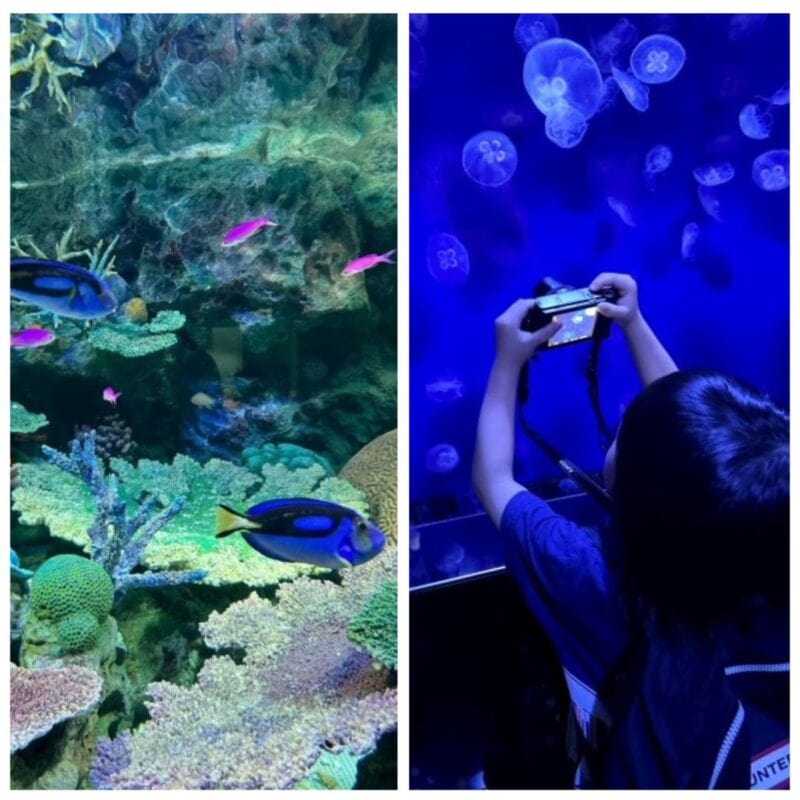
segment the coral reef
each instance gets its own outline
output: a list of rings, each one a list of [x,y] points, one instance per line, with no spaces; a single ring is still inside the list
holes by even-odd
[[[338,753],[326,752],[321,753],[309,776],[298,783],[294,788],[298,790],[308,789],[325,790],[348,790],[354,788],[357,779],[358,767],[358,759],[350,750],[345,749]]]
[[[34,740],[44,735],[60,722],[91,713],[99,704],[102,688],[102,680],[94,671],[82,667],[72,666],[55,669],[29,670],[11,664],[10,689],[11,753],[22,750]]]
[[[40,630],[44,626],[52,626],[54,635],[46,637],[58,642],[57,657],[67,653],[80,653],[96,645],[102,628],[108,619],[113,602],[114,588],[110,577],[101,566],[83,557],[72,555],[57,555],[47,560],[36,572],[31,582],[31,617],[26,627],[26,635],[36,641],[44,638]]]
[[[216,650],[245,649],[241,665],[221,654],[206,661],[194,686],[185,688],[159,682],[150,686],[150,719],[130,734],[100,748],[92,775],[94,788],[228,788],[291,788],[312,777],[324,751],[340,754],[346,749],[359,759],[371,751],[380,735],[396,726],[396,692],[386,688],[386,678],[347,637],[347,622],[358,611],[365,592],[383,572],[386,564],[358,578],[354,569],[341,585],[302,577],[280,587],[275,604],[254,594],[219,614],[214,613],[201,628],[208,645]]]
[[[250,548],[241,537],[214,539],[216,506],[221,503],[237,508],[245,508],[273,498],[300,496],[330,500],[368,514],[364,494],[343,479],[328,476],[319,464],[303,469],[291,470],[281,464],[265,464],[259,477],[245,468],[214,458],[202,466],[189,457],[178,454],[170,465],[141,458],[135,466],[121,459],[111,459],[110,469],[123,507],[138,508],[132,519],[136,521],[146,508],[151,514],[158,505],[167,507],[176,497],[186,498],[182,509],[155,532],[141,556],[143,565],[152,570],[202,570],[207,572],[203,582],[213,585],[244,583],[251,586],[270,586],[316,569],[307,565],[282,563],[268,559]],[[73,472],[66,474],[53,464],[37,462],[19,465],[19,486],[13,493],[13,507],[20,512],[22,524],[47,525],[53,535],[91,551],[89,529],[97,530],[95,501],[89,485]],[[140,497],[149,495],[154,499],[140,506]],[[145,578],[137,574],[128,577],[140,584]]]
[[[59,65],[50,55],[50,48],[55,44],[59,44],[63,28],[61,20],[56,16],[48,14],[14,14],[12,18],[11,49],[13,60],[15,52],[20,54],[11,64],[11,75],[12,79],[30,72],[30,82],[25,91],[12,101],[12,109],[23,110],[30,108],[32,95],[36,93],[45,74],[47,75],[47,91],[49,96],[55,98],[60,111],[71,111],[71,106],[60,84],[60,78],[67,76],[80,76],[84,73],[80,67]],[[55,29],[56,33],[49,32],[51,27]]]
[[[146,302],[140,297],[133,297],[124,305],[123,310],[126,317],[129,321],[141,324],[147,322],[149,318],[149,314]]]
[[[136,573],[131,572],[142,560],[146,549],[157,532],[180,514],[186,503],[185,498],[180,496],[161,503],[164,507],[157,512],[158,500],[152,495],[143,500],[133,515],[128,517],[126,501],[120,497],[117,479],[114,474],[106,481],[103,467],[96,454],[94,432],[90,432],[81,440],[72,440],[68,456],[46,446],[42,447],[45,457],[58,469],[79,480],[88,488],[96,504],[96,515],[84,535],[89,539],[91,556],[112,578],[116,597],[122,596],[129,588],[180,584],[202,580],[206,574],[202,569]],[[117,459],[119,465],[127,463]]]
[[[341,477],[364,491],[375,519],[381,528],[396,542],[397,538],[397,431],[393,430],[381,435],[366,445],[350,459],[340,473]]]
[[[174,346],[179,342],[174,332],[180,329],[185,324],[186,318],[181,312],[169,310],[159,312],[152,321],[145,323],[137,323],[128,321],[118,324],[106,324],[95,326],[90,333],[89,340],[94,347],[120,355],[126,358],[136,358],[146,356]]]
[[[11,433],[32,433],[49,424],[47,418],[44,414],[40,414],[29,411],[21,404],[12,400],[10,420]]]
[[[314,465],[320,465],[328,476],[334,476],[334,470],[327,459],[306,448],[290,443],[281,443],[275,444],[269,443],[256,447],[246,447],[242,453],[242,459],[245,465],[252,471],[259,474],[265,464],[281,464],[292,470],[310,467]]]
[[[133,460],[138,444],[134,441],[132,429],[125,419],[118,413],[112,413],[102,417],[93,428],[86,425],[74,428],[75,438],[79,440],[85,439],[94,430],[95,434],[95,447],[97,455],[107,464],[111,458],[116,457],[128,460]]]
[[[380,663],[393,669],[397,668],[397,581],[387,581],[368,602],[361,612],[349,622],[348,633],[352,641],[362,646]]]

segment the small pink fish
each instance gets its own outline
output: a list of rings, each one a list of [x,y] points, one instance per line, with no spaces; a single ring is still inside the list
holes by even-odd
[[[222,246],[228,247],[238,244],[252,236],[261,229],[265,227],[274,227],[279,225],[267,217],[261,216],[249,221],[241,223],[229,231],[222,240]]]
[[[350,275],[358,273],[374,267],[381,263],[396,263],[389,257],[397,251],[393,249],[381,255],[375,254],[370,254],[362,256],[346,265],[341,274],[344,275]]]
[[[118,398],[122,396],[122,392],[116,392],[113,387],[109,386],[103,390],[102,397],[104,400],[115,406],[116,406]]]
[[[44,346],[54,341],[56,338],[55,334],[51,331],[39,328],[28,328],[11,335],[11,347],[24,348],[34,348]]]

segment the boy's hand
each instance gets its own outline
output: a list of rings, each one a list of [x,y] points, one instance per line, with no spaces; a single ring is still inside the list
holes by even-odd
[[[530,308],[536,304],[534,299],[520,299],[513,304],[502,314],[495,321],[496,360],[517,369],[532,357],[537,349],[551,338],[561,328],[561,323],[553,322],[541,329],[533,333],[521,330],[521,323]]]
[[[623,329],[627,328],[632,322],[641,317],[638,300],[638,290],[636,282],[632,276],[626,274],[610,273],[601,273],[592,282],[589,287],[593,291],[598,291],[604,287],[610,286],[617,290],[619,296],[616,303],[601,302],[598,306],[598,311],[605,316],[618,322]]]

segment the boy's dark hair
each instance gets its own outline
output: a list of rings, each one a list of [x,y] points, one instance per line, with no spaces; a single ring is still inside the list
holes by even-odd
[[[664,621],[701,626],[712,621],[741,617],[742,611],[762,603],[789,605],[789,418],[766,394],[737,380],[717,373],[678,371],[651,383],[626,410],[618,436],[614,490],[614,515],[629,584],[636,595]]]

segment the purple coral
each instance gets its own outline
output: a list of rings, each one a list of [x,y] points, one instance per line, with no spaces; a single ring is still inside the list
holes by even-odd
[[[25,748],[32,741],[44,735],[60,722],[90,713],[99,703],[102,690],[102,680],[98,674],[87,668],[76,666],[38,670],[22,669],[12,663],[10,681],[11,753]]]

